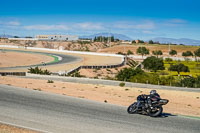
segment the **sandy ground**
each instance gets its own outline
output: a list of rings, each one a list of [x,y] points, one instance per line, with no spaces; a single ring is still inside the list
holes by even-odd
[[[39,68],[46,69],[47,69],[52,72],[64,71],[68,71],[74,68],[78,67],[82,65],[105,65],[120,64],[122,62],[121,58],[117,57],[101,56],[87,55],[77,54],[73,54],[61,53],[57,52],[57,54],[62,54],[76,56],[82,58],[82,60],[81,61],[67,64],[54,65],[50,66],[43,66]],[[10,70],[11,69],[6,70],[2,70],[0,71],[8,72],[12,71],[19,72],[26,72],[29,70],[28,69],[24,69],[20,69]],[[16,63],[17,61],[15,60],[13,61],[12,58],[7,58],[7,60],[10,64],[10,62]],[[23,64],[27,62],[25,60],[21,60],[23,61],[18,64]],[[25,56],[24,53],[20,53],[20,54],[23,58]],[[40,57],[41,60],[45,58],[41,57]],[[38,51],[41,52],[46,52],[44,51]],[[21,50],[25,50],[23,49],[18,49]],[[34,51],[33,49],[32,51]],[[54,53],[56,53],[55,51]],[[1,60],[1,56],[0,58]],[[30,55],[31,57],[31,54]]]
[[[49,56],[37,54],[20,53],[18,52],[0,52],[0,67],[6,67],[23,66],[38,64],[41,64],[43,62],[47,63],[48,62],[54,61],[54,58]]]
[[[4,124],[1,124],[0,122],[0,133],[40,133],[35,131],[34,131],[21,128],[17,127]]]
[[[84,98],[101,102],[106,102],[108,103],[122,105],[127,106],[134,102],[139,94],[149,94],[150,89],[135,88],[123,87],[114,86],[98,85],[85,84],[73,83],[54,81],[54,83],[49,83],[45,80],[27,79],[14,77],[10,77],[6,76],[8,77],[0,77],[0,84],[5,84],[14,86],[23,87],[28,89],[32,89],[36,91],[44,91],[54,93],[81,98]],[[163,99],[169,99],[170,102],[166,105],[164,107],[164,112],[168,113],[177,114],[196,116],[200,116],[200,93],[192,92],[188,92],[169,90],[157,90]]]

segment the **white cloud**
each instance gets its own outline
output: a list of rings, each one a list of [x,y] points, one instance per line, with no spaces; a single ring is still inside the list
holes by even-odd
[[[163,22],[163,25],[168,26],[180,26],[188,23],[186,22],[188,21],[181,19],[169,19],[171,20],[167,20]]]
[[[182,19],[172,19],[168,21],[168,22],[180,24],[187,23],[187,21]]]
[[[67,30],[70,28],[65,25],[30,25],[28,26],[24,26],[24,29],[29,30]]]
[[[153,34],[153,32],[151,31],[145,30],[141,32],[144,32],[142,33],[149,34]]]
[[[147,21],[143,22],[119,22],[114,24],[114,28],[125,29],[136,29],[141,30],[150,29],[154,29],[155,27],[155,23],[152,21]]]
[[[105,29],[103,25],[104,24],[98,23],[84,22],[86,23],[80,23],[74,24],[74,26],[72,27],[81,29],[86,30],[101,30]]]
[[[20,22],[16,21],[7,21],[3,20],[5,21],[0,21],[0,24],[6,26],[20,26],[21,25]]]
[[[19,26],[20,24],[20,22],[16,21],[11,21],[7,22],[7,25],[12,26]]]
[[[60,30],[67,31],[65,30],[69,31],[68,30],[74,31],[83,30],[103,30],[104,28],[102,24],[100,23],[93,23],[89,22],[85,22],[83,23],[68,23],[64,24],[52,25],[32,25],[24,26],[24,29],[29,30]]]

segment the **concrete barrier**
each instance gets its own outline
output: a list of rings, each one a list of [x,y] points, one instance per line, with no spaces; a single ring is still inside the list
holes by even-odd
[[[93,84],[97,85],[100,84],[104,85],[119,86],[120,83],[125,83],[125,87],[142,88],[152,89],[167,90],[176,90],[181,91],[196,92],[200,92],[200,88],[196,88],[178,87],[167,86],[157,85],[145,84],[139,83],[135,83],[119,81],[108,80],[98,79],[82,78],[74,77],[56,76],[43,75],[31,74],[28,73],[26,77],[22,77],[25,78],[39,79],[44,80],[52,80],[66,82],[80,83],[87,84]]]
[[[17,46],[5,45],[0,45],[0,47],[7,48],[23,48],[29,50],[39,50],[44,51],[57,52],[70,53],[75,54],[79,54],[92,55],[105,56],[120,57],[125,57],[122,55],[114,54],[102,53],[90,52],[76,51],[63,50],[53,49],[44,48],[30,47]]]

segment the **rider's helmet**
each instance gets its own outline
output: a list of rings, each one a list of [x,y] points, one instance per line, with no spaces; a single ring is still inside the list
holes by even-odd
[[[157,93],[156,90],[151,90],[150,93],[150,95],[155,95]]]

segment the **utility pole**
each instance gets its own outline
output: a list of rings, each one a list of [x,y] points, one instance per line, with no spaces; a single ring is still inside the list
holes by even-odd
[[[171,55],[169,54],[171,50],[170,46],[170,42],[169,45],[169,49],[168,47],[169,53],[167,54]]]
[[[3,31],[3,38],[5,38],[5,31]]]

